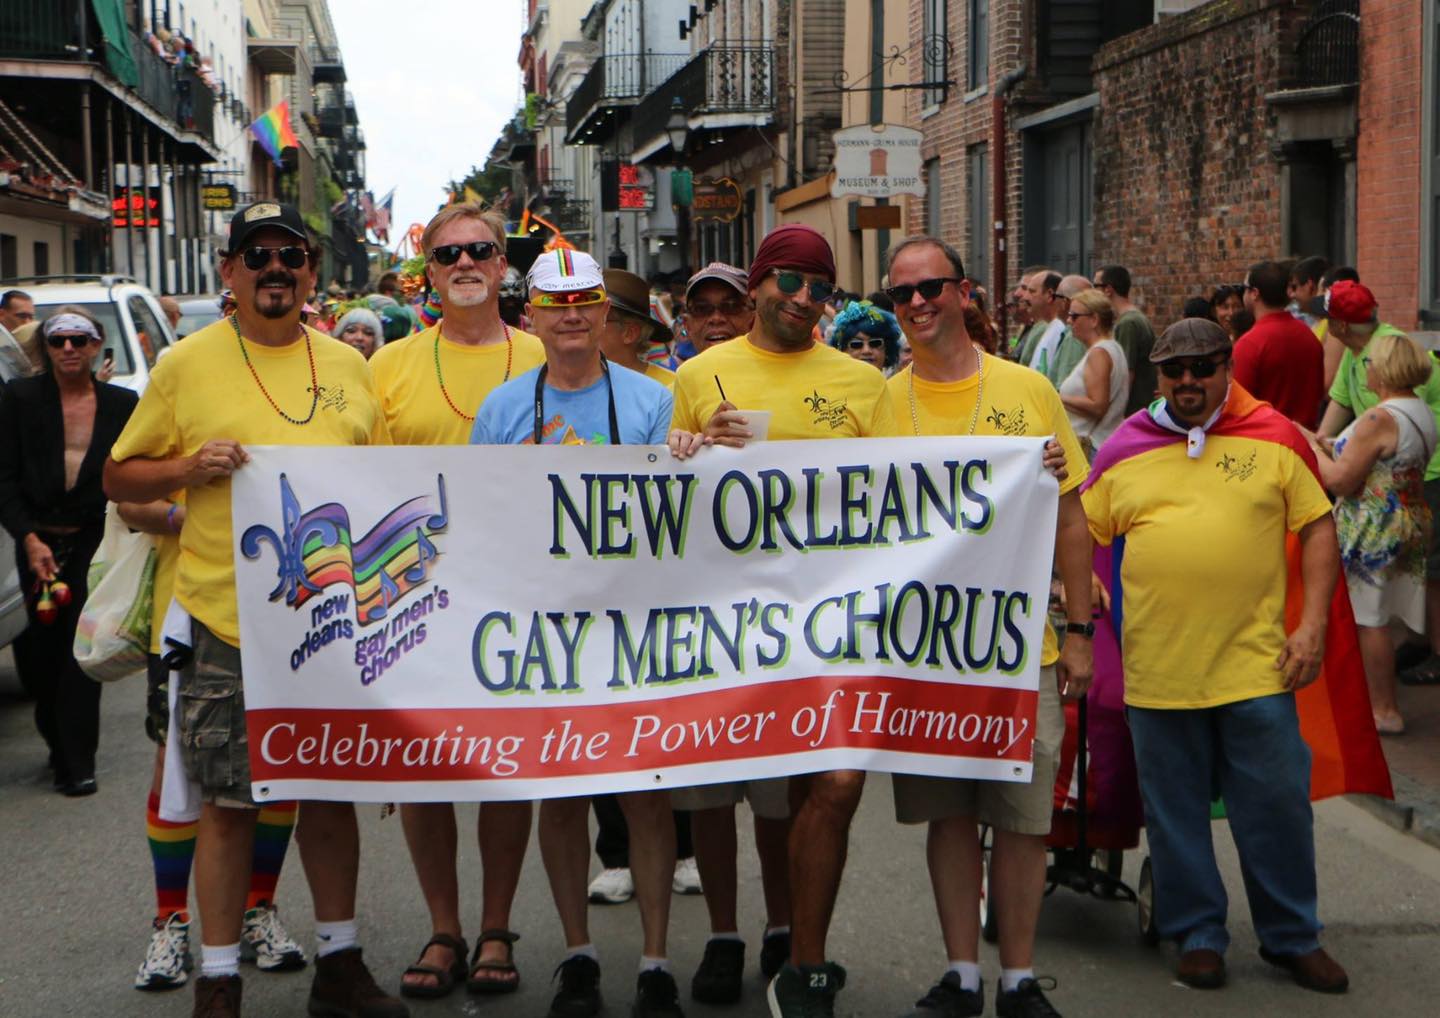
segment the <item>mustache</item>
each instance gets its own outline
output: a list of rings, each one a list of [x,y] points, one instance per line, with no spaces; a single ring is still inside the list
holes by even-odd
[[[1185,386],[1181,387],[1176,387],[1174,391],[1175,395],[1188,394],[1193,394],[1202,396],[1206,393],[1202,387],[1194,386]]]
[[[280,271],[268,272],[258,277],[256,285],[260,287],[272,284],[279,284],[293,287],[297,284],[295,278],[291,273]]]

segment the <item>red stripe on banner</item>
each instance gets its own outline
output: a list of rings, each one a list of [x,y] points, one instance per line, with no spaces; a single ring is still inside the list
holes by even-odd
[[[790,680],[620,704],[570,705],[559,699],[540,707],[345,710],[284,708],[250,709],[247,714],[253,780],[432,781],[551,778],[642,771],[836,749],[871,749],[990,761],[1030,761],[1037,696],[1035,691],[867,676],[831,676]]]

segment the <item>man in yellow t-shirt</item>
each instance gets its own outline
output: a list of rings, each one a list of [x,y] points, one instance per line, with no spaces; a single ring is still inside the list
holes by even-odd
[[[893,436],[894,423],[882,373],[814,339],[814,331],[835,283],[835,265],[829,244],[817,231],[799,224],[787,224],[769,232],[759,247],[747,278],[757,313],[751,333],[714,346],[682,365],[676,377],[672,428],[702,432],[719,444],[739,446],[755,435],[746,411],[769,412],[768,437],[773,440]],[[835,771],[792,777],[793,828],[789,838],[791,961],[780,969],[768,989],[773,1014],[788,1018],[830,1006],[844,979],[843,969],[825,958],[826,935],[844,866],[850,824],[861,797],[866,775],[861,771]],[[704,886],[705,878],[703,819],[698,812],[691,819]]]
[[[610,268],[603,271],[604,285],[610,301],[610,308],[600,338],[601,350],[608,361],[645,375],[669,388],[673,388],[675,372],[645,359],[644,352],[648,350],[655,335],[666,330],[664,324],[652,317],[649,308],[649,289],[642,277],[622,269]]]
[[[1092,677],[1091,565],[1092,545],[1078,489],[1086,474],[1086,462],[1055,388],[1037,370],[984,354],[967,333],[963,315],[971,293],[959,254],[937,238],[917,237],[901,242],[890,255],[888,294],[913,352],[912,365],[891,378],[887,386],[901,434],[926,435],[1055,436],[1064,452],[1068,475],[1061,480],[1054,558],[1065,590],[1069,622],[1063,655],[1049,623],[1044,629],[1031,782],[1024,784],[896,774],[893,779],[897,820],[903,823],[927,823],[932,878],[949,970],[922,1001],[921,1010],[960,1014],[983,1014],[983,988],[978,961],[980,848],[977,821],[995,830],[989,888],[997,914],[1002,975],[996,1001],[998,1014],[1051,1013],[1033,969],[1034,938],[1045,885],[1046,851],[1064,722],[1060,696],[1084,696]]]
[[[545,362],[545,354],[539,338],[506,325],[499,313],[500,290],[508,267],[504,216],[474,202],[447,205],[432,218],[421,237],[428,281],[439,295],[444,317],[431,328],[380,348],[369,363],[393,442],[402,445],[467,445],[478,409],[493,389]],[[415,962],[402,976],[401,995],[428,998],[445,996],[459,985],[454,973],[465,971],[467,946],[462,938],[456,853],[458,833],[453,803],[404,803],[399,810],[410,854],[431,919],[432,936]],[[478,991],[507,992],[519,983],[513,963],[510,914],[532,826],[532,802],[486,802],[479,807],[477,833],[484,876],[480,928],[497,936],[482,936],[467,981]]]
[[[1156,929],[1180,944],[1178,979],[1195,988],[1215,988],[1225,981],[1227,897],[1214,858],[1209,802],[1222,796],[1245,876],[1247,895],[1263,958],[1289,971],[1300,985],[1322,992],[1343,992],[1349,983],[1344,970],[1319,946],[1309,750],[1300,733],[1294,692],[1318,678],[1324,651],[1327,618],[1341,564],[1334,523],[1305,441],[1284,415],[1250,395],[1231,376],[1231,342],[1221,326],[1204,319],[1186,319],[1169,327],[1153,348],[1162,399],[1129,419],[1101,449],[1082,496],[1093,536],[1104,545],[1124,540],[1120,558],[1125,691],[1153,867]],[[1286,637],[1287,538],[1298,534],[1304,603],[1299,625]]]
[[[183,489],[188,499],[175,580],[175,600],[192,618],[192,655],[180,672],[177,709],[182,758],[203,799],[194,876],[203,934],[202,976],[195,982],[197,1014],[240,1014],[239,944],[258,807],[252,798],[244,710],[230,504],[230,476],[249,459],[243,444],[362,445],[387,443],[390,436],[364,360],[354,349],[299,324],[304,297],[314,287],[318,252],[311,248],[298,209],[261,201],[235,213],[220,274],[237,299],[236,313],[188,337],[155,366],[146,391],[105,465],[105,491],[114,501],[151,502]],[[409,1014],[402,1002],[381,992],[365,967],[357,941],[354,909],[360,839],[352,803],[306,802],[298,841],[314,900],[318,946],[310,1010],[401,1018]]]

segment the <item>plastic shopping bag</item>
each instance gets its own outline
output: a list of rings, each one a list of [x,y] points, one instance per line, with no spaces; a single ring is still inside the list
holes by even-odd
[[[97,681],[114,681],[145,669],[150,645],[156,563],[154,540],[150,535],[130,532],[111,505],[107,514],[105,533],[88,572],[89,594],[79,618],[74,645],[75,658],[84,672]]]

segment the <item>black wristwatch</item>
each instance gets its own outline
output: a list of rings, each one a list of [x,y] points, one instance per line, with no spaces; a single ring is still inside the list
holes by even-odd
[[[1065,629],[1065,633],[1084,636],[1088,639],[1093,639],[1095,631],[1095,625],[1093,621],[1081,622],[1067,622]]]

